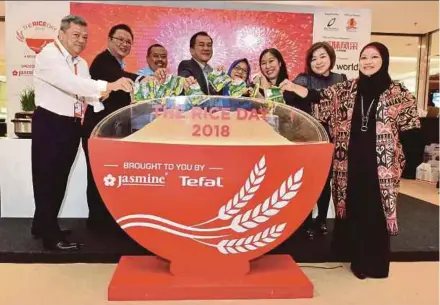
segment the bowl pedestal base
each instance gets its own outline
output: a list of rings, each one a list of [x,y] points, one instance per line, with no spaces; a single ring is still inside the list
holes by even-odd
[[[178,276],[171,274],[168,262],[153,256],[125,256],[121,258],[108,288],[108,301],[164,300],[199,300],[222,299],[279,299],[312,298],[314,286],[289,255],[265,255],[250,262],[250,272],[242,277],[220,278],[211,277],[207,278]],[[205,270],[208,275],[209,270]]]

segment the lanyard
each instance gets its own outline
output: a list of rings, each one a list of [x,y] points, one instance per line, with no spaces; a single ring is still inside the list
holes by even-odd
[[[63,56],[64,56],[64,55],[61,49],[56,41],[54,41],[54,44],[55,46]],[[77,71],[77,63],[75,63],[74,66],[74,73],[76,76],[78,72]]]
[[[75,95],[77,101],[75,102],[74,107],[74,117],[83,118],[84,110],[84,104],[80,99],[78,95]],[[56,41],[54,41],[54,43],[55,47],[59,50],[62,55],[64,56],[64,55],[60,47]],[[77,75],[78,75],[77,64],[76,62],[74,65],[74,74]]]

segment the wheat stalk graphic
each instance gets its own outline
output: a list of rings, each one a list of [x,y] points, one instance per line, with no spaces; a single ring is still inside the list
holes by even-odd
[[[25,38],[22,31],[16,31],[16,37],[19,41],[23,42],[25,39]]]
[[[128,225],[124,224],[127,220],[138,219],[146,219],[166,224],[184,231],[203,232],[214,232],[231,229],[236,232],[245,232],[250,229],[255,228],[260,224],[266,222],[272,216],[278,214],[280,210],[286,206],[293,197],[295,197],[302,183],[303,167],[293,175],[290,175],[273,194],[262,203],[258,204],[255,208],[248,211],[246,213],[235,216],[231,223],[227,226],[210,228],[200,228],[193,226],[186,226],[154,215],[134,214],[122,217],[116,221],[124,228]]]
[[[219,210],[217,217],[213,218],[209,220],[198,224],[192,226],[194,227],[201,226],[214,221],[218,219],[223,220],[228,220],[241,211],[254,196],[258,190],[265,177],[266,169],[267,169],[266,165],[265,156],[263,156],[258,163],[256,163],[250,173],[250,174],[245,183],[235,195],[229,200],[227,204],[223,205]]]
[[[246,212],[246,213],[235,216],[231,224],[231,229],[237,232],[243,232],[256,227],[260,224],[265,222],[272,216],[278,214],[280,210],[286,206],[292,198],[296,196],[298,190],[302,184],[303,168],[302,168],[293,175],[290,175],[288,179],[282,183],[279,189],[278,189],[269,197],[262,204],[258,204],[255,208]]]
[[[216,244],[212,244],[204,242],[197,240],[196,241],[200,243],[211,247],[215,247],[219,252],[226,255],[230,254],[245,253],[251,251],[257,250],[268,245],[273,242],[279,237],[281,236],[284,229],[287,223],[283,223],[278,225],[274,225],[254,235],[250,235],[250,236],[239,239],[233,239],[231,240],[225,239]]]

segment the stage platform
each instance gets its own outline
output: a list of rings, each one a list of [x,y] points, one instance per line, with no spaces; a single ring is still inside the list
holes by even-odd
[[[0,218],[0,263],[12,262],[17,263],[116,263],[122,255],[152,255],[123,233],[119,235],[106,237],[106,236],[91,233],[87,230],[85,219],[61,219],[59,224],[73,230],[72,240],[84,243],[83,249],[76,253],[61,253],[45,251],[39,241],[33,239],[30,235],[30,229],[31,219],[9,218]],[[400,194],[398,210],[400,229],[400,235],[391,238],[391,246],[392,250],[391,261],[439,261],[439,207],[430,203],[406,195]],[[344,261],[343,258],[334,257],[330,252],[331,232],[334,222],[331,218],[328,222],[330,231],[329,236],[316,236],[314,241],[306,240],[301,232],[297,232],[282,244],[269,253],[276,254],[289,254],[299,263],[310,263]]]

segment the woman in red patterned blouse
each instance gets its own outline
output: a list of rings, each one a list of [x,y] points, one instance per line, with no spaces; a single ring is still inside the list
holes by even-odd
[[[399,133],[421,128],[414,96],[400,83],[392,81],[388,73],[389,59],[388,49],[382,44],[375,42],[369,44],[362,49],[359,62],[360,70],[359,78],[336,84],[320,91],[310,90],[292,83],[285,83],[281,90],[291,91],[304,98],[304,102],[313,102],[313,115],[322,122],[329,124],[335,148],[334,152],[332,193],[336,211],[336,219],[333,237],[333,249],[348,257],[351,262],[351,270],[356,277],[363,279],[367,277],[376,278],[387,278],[389,271],[390,235],[396,235],[398,231],[396,212],[396,205],[401,174],[405,164],[405,159],[399,139]]]

